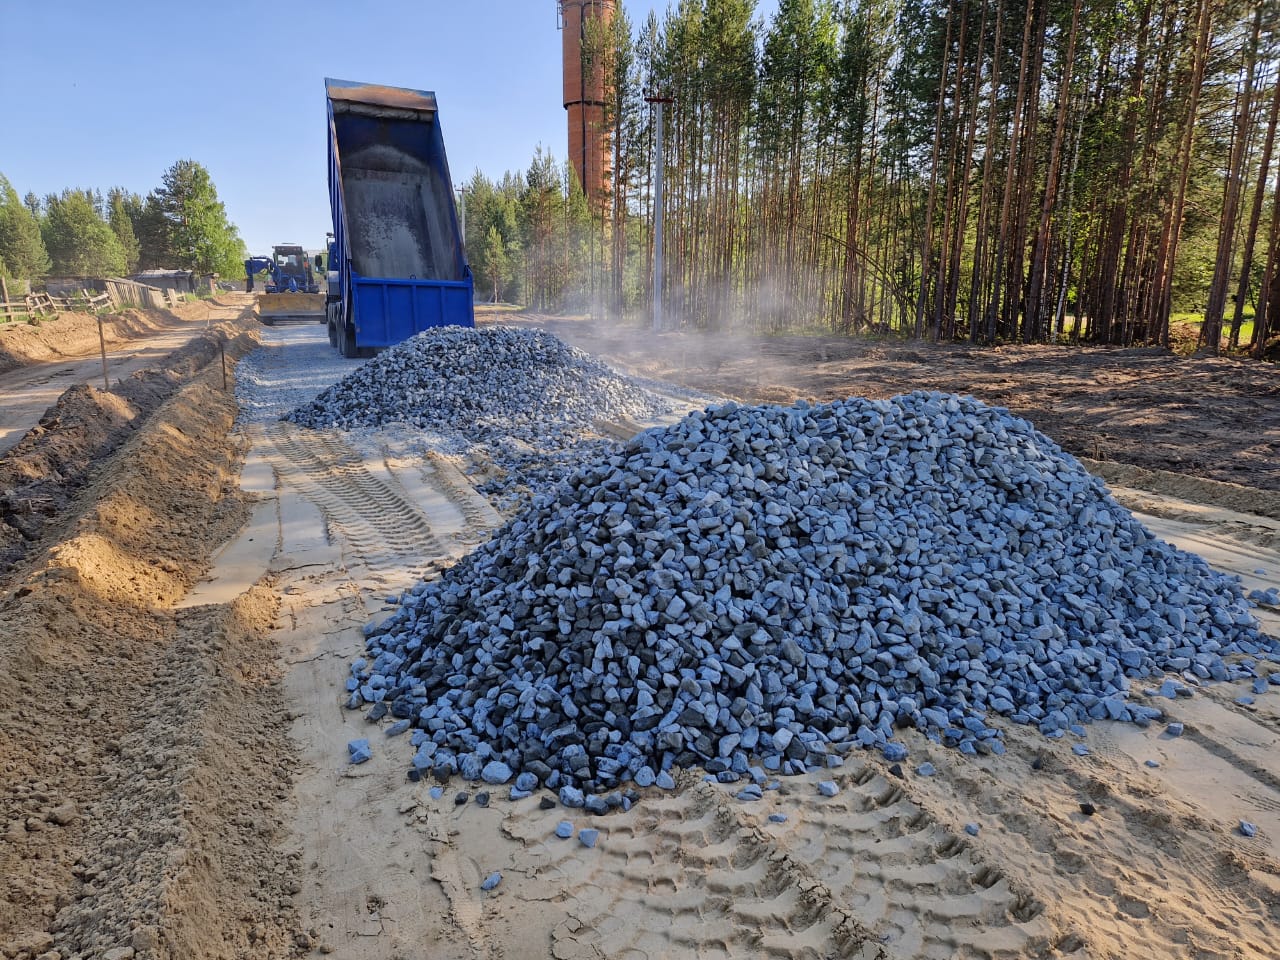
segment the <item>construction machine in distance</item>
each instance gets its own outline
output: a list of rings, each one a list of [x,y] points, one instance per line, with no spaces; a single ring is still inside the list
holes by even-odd
[[[247,291],[252,291],[256,274],[266,272],[265,293],[259,295],[258,304],[259,316],[263,323],[270,325],[282,321],[325,321],[325,296],[315,278],[322,265],[316,262],[314,271],[312,262],[301,246],[294,244],[283,244],[274,246],[272,257],[253,257],[245,261]]]

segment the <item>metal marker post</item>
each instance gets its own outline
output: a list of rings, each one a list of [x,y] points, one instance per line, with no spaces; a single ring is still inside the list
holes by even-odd
[[[228,383],[225,353],[225,340],[219,338],[219,346],[221,361],[223,387],[225,392],[228,388]]]
[[[104,383],[104,390],[110,390],[109,386],[108,367],[105,348],[105,340],[102,317],[99,314],[96,318],[100,337],[100,345]]]
[[[667,97],[648,96],[644,100],[656,106],[655,157],[656,168],[655,181],[655,215],[653,289],[653,331],[661,331],[664,325],[662,295],[663,260],[664,192],[664,105],[673,102],[673,98]]]

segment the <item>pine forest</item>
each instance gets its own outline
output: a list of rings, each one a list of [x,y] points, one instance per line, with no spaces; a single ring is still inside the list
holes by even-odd
[[[611,187],[598,201],[588,201],[565,166],[540,150],[528,170],[494,181],[477,172],[467,185],[467,244],[480,292],[546,309],[583,309],[634,318],[652,308],[655,116],[646,94],[670,98],[665,117],[663,305],[673,322],[702,330],[807,331],[988,343],[1165,344],[1189,329],[1203,351],[1261,352],[1280,327],[1280,156],[1275,144],[1280,100],[1280,5],[1239,0],[783,0],[767,18],[753,0],[681,0],[662,15],[633,24],[623,11],[588,38],[583,59],[605,77]]]

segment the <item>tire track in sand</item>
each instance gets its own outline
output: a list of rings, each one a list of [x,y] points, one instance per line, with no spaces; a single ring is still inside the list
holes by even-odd
[[[270,459],[281,480],[289,484],[321,511],[328,529],[337,532],[350,547],[352,555],[373,574],[400,579],[407,576],[415,581],[436,568],[439,560],[451,554],[448,544],[434,533],[428,517],[402,490],[371,473],[360,454],[347,445],[336,432],[303,430],[282,421],[264,429],[264,438],[278,454]]]
[[[473,957],[489,957],[492,953],[483,931],[483,905],[475,893],[479,887],[480,876],[473,863],[468,861],[465,865],[450,841],[446,839],[432,844],[430,863],[431,877],[441,886],[449,900],[452,918],[470,946],[470,952]]]
[[[1058,955],[1043,902],[913,800],[896,781],[888,780],[869,764],[850,764],[848,772],[834,775],[842,790],[834,799],[821,798],[810,780],[791,780],[755,803],[736,800],[729,789],[682,772],[677,793],[645,796],[631,815],[596,818],[601,838],[592,852],[573,842],[545,842],[554,813],[540,822],[509,818],[503,827],[513,838],[534,845],[549,858],[535,869],[539,878],[565,907],[553,932],[551,954],[559,960],[611,957],[639,960],[692,955],[730,960],[757,956],[889,958],[1007,958]],[[785,824],[767,822],[772,812],[786,812]]]
[[[882,960],[887,956],[856,921],[834,903],[825,887],[755,829],[732,814],[715,788],[701,784],[692,773],[682,773],[677,793],[645,796],[630,814],[593,818],[601,836],[594,850],[572,841],[544,842],[552,822],[566,811],[508,819],[503,826],[509,836],[539,851],[538,881],[556,894],[560,917],[551,930],[550,955],[558,960],[646,960],[682,956],[728,960],[773,956],[812,960],[834,957]]]
[[[490,531],[503,524],[503,519],[486,498],[479,494],[460,472],[455,464],[435,451],[426,451],[421,469],[423,475],[431,480],[440,491],[462,516],[466,525],[461,539],[467,542],[481,542],[489,537]]]
[[[1037,731],[1013,724],[1004,728],[1007,753],[965,760],[943,756],[920,743],[916,751],[938,764],[936,777],[909,776],[899,783],[937,821],[955,827],[969,819],[982,828],[977,838],[962,838],[986,864],[998,865],[1020,897],[1029,894],[1046,907],[1035,923],[1048,923],[1050,955],[1117,956],[1154,960],[1182,954],[1189,938],[1198,944],[1201,956],[1234,956],[1242,942],[1267,942],[1275,883],[1272,863],[1229,834],[1221,818],[1178,787],[1196,773],[1170,760],[1151,771],[1138,760],[1157,752],[1158,733],[1102,724],[1088,734],[1092,746],[1099,733],[1116,742],[1115,760],[1105,748],[1082,758],[1071,753],[1069,741],[1046,741]],[[1179,738],[1176,749],[1185,756],[1193,744]],[[1167,771],[1183,771],[1165,780]]]
[[[869,764],[851,762],[851,771],[833,776],[841,791],[833,798],[783,796],[779,799],[796,809],[785,824],[764,824],[768,841],[790,851],[789,855],[828,887],[833,903],[852,917],[894,956],[1012,958],[1043,954],[1051,937],[1042,903],[995,865],[985,862],[966,839],[956,835],[910,798],[902,783],[888,779]],[[737,816],[752,816],[742,804],[729,806]]]

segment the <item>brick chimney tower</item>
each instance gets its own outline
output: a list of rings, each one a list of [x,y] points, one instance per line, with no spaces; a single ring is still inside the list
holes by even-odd
[[[568,139],[569,157],[592,207],[597,209],[603,205],[612,174],[609,136],[604,127],[603,110],[605,89],[603,71],[597,63],[584,72],[582,54],[589,24],[599,24],[602,29],[612,23],[616,7],[615,0],[557,0],[560,24],[563,37],[563,100],[568,116]]]

